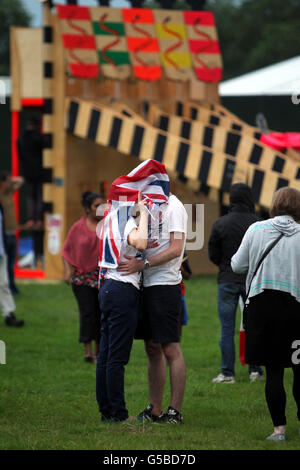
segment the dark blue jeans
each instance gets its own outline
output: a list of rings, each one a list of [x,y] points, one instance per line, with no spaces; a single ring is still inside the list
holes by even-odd
[[[17,251],[17,242],[16,237],[13,233],[5,234],[6,242],[7,266],[9,282],[10,289],[13,295],[19,292],[17,287],[15,283],[14,272],[14,267],[16,259]]]
[[[101,336],[99,353],[97,361],[96,378],[96,394],[99,410],[102,415],[102,419],[113,419],[117,421],[122,421],[128,418],[128,412],[126,408],[124,390],[124,375],[125,365],[128,363],[133,342],[134,335],[137,323],[138,311],[139,291],[132,284],[113,280],[106,280],[100,290],[99,296],[100,308],[102,312],[101,323]]]
[[[235,348],[234,337],[235,333],[236,313],[240,295],[244,300],[246,296],[245,287],[243,284],[233,283],[220,283],[218,286],[218,312],[221,324],[221,338],[219,344],[221,352],[221,372],[226,376],[234,376],[235,374],[234,370],[235,360]],[[262,373],[261,367],[249,364],[249,373],[254,372]]]

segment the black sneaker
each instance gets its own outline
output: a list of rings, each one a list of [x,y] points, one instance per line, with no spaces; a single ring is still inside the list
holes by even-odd
[[[141,412],[137,417],[137,420],[141,422],[144,421],[146,421],[159,422],[160,420],[163,416],[163,411],[159,416],[152,414],[153,406],[152,404],[149,404],[146,409]]]
[[[160,418],[160,422],[179,424],[177,423],[183,424],[184,422],[182,414],[174,408],[170,406],[169,407],[166,413]]]
[[[24,320],[16,318],[13,312],[6,317],[5,318],[5,322],[7,326],[18,327],[20,327],[24,325]]]

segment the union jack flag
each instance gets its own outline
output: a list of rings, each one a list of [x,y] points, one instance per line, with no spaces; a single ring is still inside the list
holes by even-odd
[[[118,264],[125,226],[130,216],[130,212],[132,208],[136,203],[140,191],[142,194],[142,199],[146,199],[148,211],[155,209],[155,207],[168,202],[170,187],[169,179],[164,165],[150,158],[139,165],[127,175],[120,176],[111,185],[105,213],[98,232],[98,236],[100,240],[99,255],[100,276],[104,273],[103,269],[112,268],[116,268]]]

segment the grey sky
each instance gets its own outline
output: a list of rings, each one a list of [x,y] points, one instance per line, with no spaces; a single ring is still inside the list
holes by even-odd
[[[38,27],[42,25],[42,6],[39,0],[21,0],[24,6],[31,15],[32,17],[32,27]],[[111,0],[110,5],[113,7],[118,7],[120,8],[125,7],[129,7],[130,3],[126,0]],[[98,2],[95,0],[78,0],[78,4],[84,6],[97,6]],[[66,4],[66,0],[53,0],[58,4]]]

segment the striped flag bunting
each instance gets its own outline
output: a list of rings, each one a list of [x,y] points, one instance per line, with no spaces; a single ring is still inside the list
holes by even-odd
[[[103,7],[87,7],[68,4],[56,6],[60,27],[62,40],[66,55],[68,71],[72,76],[82,78],[94,78],[100,75],[112,79],[125,79],[132,76],[140,80],[153,81],[159,80],[164,72],[165,77],[172,80],[183,81],[194,79],[210,83],[220,81],[222,76],[222,61],[214,17],[211,12],[186,12],[171,10],[156,10],[136,8],[122,9]]]

